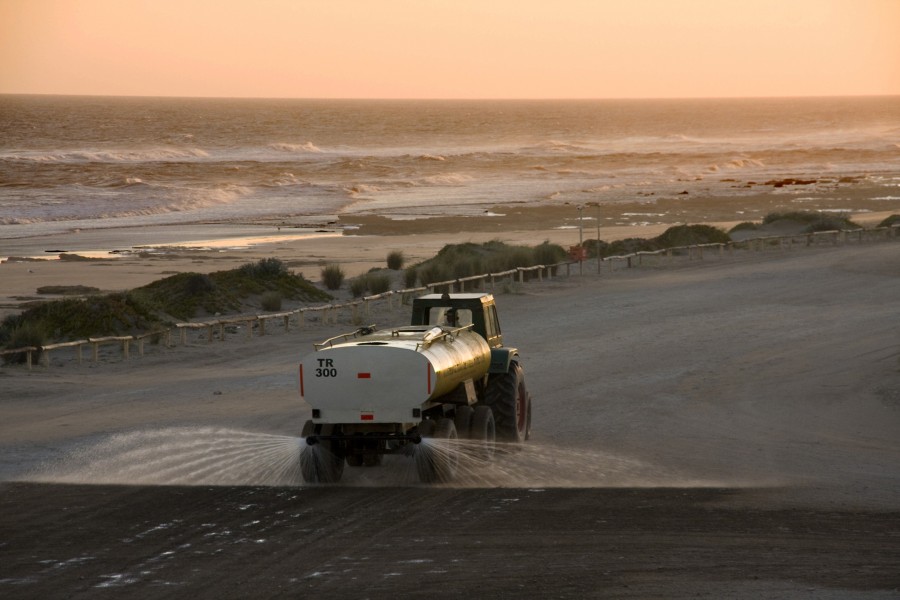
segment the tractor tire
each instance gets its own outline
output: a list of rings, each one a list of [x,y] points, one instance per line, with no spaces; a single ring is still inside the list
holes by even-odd
[[[531,438],[532,428],[532,400],[529,392],[527,395],[527,425],[525,439],[526,441]]]
[[[454,422],[459,439],[469,439],[474,410],[471,406],[465,405],[461,405],[456,408]]]
[[[420,433],[424,438],[429,438],[449,442],[445,444],[427,444],[419,448],[415,455],[416,467],[419,478],[422,483],[443,483],[452,480],[456,473],[458,465],[458,448],[453,444],[458,438],[453,420],[446,418],[441,418],[433,430],[433,435],[427,435]]]
[[[344,467],[344,455],[342,445],[331,440],[323,440],[312,446],[307,446],[300,452],[300,462],[302,477],[306,483],[335,483],[341,480]],[[327,436],[340,431],[340,426],[325,424],[316,425],[311,421],[307,421],[301,435],[305,438],[314,434]]]
[[[479,443],[473,453],[475,459],[489,463],[494,457],[496,446],[496,427],[492,409],[485,405],[479,405],[475,407],[470,434],[470,439]]]
[[[529,395],[525,386],[524,373],[521,367],[517,361],[511,361],[507,373],[493,375],[490,379],[485,394],[485,404],[492,409],[496,423],[496,429],[497,437],[500,441],[518,444],[524,442],[529,434]]]

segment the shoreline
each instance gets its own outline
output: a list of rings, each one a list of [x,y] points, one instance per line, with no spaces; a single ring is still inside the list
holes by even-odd
[[[622,224],[609,211],[622,212],[622,206],[558,206],[509,205],[492,207],[484,216],[438,216],[421,219],[393,219],[377,215],[343,215],[329,228],[296,227],[287,220],[277,223],[208,223],[84,229],[48,235],[38,235],[0,240],[0,261],[7,257],[21,257],[27,260],[0,262],[0,318],[19,311],[26,301],[57,299],[59,295],[39,294],[37,289],[48,286],[89,286],[106,293],[133,289],[178,272],[208,272],[230,269],[266,258],[278,258],[313,282],[319,281],[321,268],[329,264],[339,264],[348,279],[385,265],[388,253],[402,250],[406,266],[434,257],[446,244],[500,241],[511,244],[532,246],[547,241],[567,248],[589,239],[616,240],[638,237],[651,239],[677,223],[706,224],[727,230],[742,221],[736,220],[692,218],[703,214],[726,215],[711,209],[717,199],[695,199],[693,210],[661,221]],[[850,217],[859,224],[870,228],[896,211],[857,212]],[[746,220],[760,221],[769,207],[760,205]],[[59,254],[75,255],[70,260],[59,260]]]

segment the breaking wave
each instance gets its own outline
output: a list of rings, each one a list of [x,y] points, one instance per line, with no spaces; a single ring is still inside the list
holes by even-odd
[[[451,186],[458,185],[462,185],[472,180],[472,177],[464,174],[456,173],[446,173],[423,178],[422,181],[427,185],[447,185]]]
[[[96,197],[96,188],[72,185],[67,196],[72,200],[57,206],[53,202],[53,210],[48,210],[48,203],[44,201],[20,202],[0,216],[0,225],[23,225],[50,222],[60,222],[89,219],[94,220],[153,216],[194,211],[230,205],[251,193],[251,188],[237,185],[225,185],[212,188],[194,188],[166,185],[150,185],[140,182],[122,186],[113,197]],[[152,193],[144,193],[144,188]]]
[[[297,153],[301,154],[312,153],[322,153],[321,149],[311,142],[307,142],[302,144],[286,143],[271,143],[268,147],[273,150],[286,153]]]
[[[157,148],[134,150],[71,150],[45,153],[33,151],[13,151],[0,154],[0,161],[14,161],[44,163],[86,162],[129,163],[134,163],[204,158],[210,157],[207,152],[198,148],[182,148],[161,147]]]

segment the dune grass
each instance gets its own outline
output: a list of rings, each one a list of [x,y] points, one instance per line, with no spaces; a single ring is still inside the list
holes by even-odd
[[[202,314],[238,312],[253,298],[274,302],[274,295],[292,300],[317,302],[330,300],[331,296],[315,287],[301,275],[292,273],[277,259],[265,259],[235,269],[207,274],[180,273],[126,292],[90,295],[82,298],[66,298],[37,304],[16,315],[9,316],[0,323],[0,344],[8,348],[27,333],[35,339],[40,336],[41,344],[104,335],[131,335],[159,328],[176,320],[186,320]]]
[[[492,241],[480,244],[471,243],[451,244],[444,246],[435,257],[408,268],[405,273],[405,281],[410,288],[417,282],[422,285],[489,273],[501,272],[520,267],[528,267],[542,264],[551,265],[563,261],[568,254],[561,246],[547,242],[534,247],[511,245],[498,241]]]

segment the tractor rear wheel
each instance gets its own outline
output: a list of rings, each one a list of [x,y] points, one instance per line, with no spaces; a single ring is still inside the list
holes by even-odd
[[[496,442],[496,427],[492,409],[485,405],[479,405],[475,407],[469,438],[479,443],[474,454],[477,459],[487,462],[491,461],[494,457]]]
[[[496,422],[497,437],[503,442],[522,443],[528,438],[530,426],[529,395],[525,386],[524,373],[521,367],[517,361],[511,361],[507,373],[493,375],[490,379],[485,394],[485,402],[493,411]]]
[[[454,422],[459,439],[466,439],[470,437],[470,432],[474,410],[471,406],[465,405],[460,405],[455,410],[455,415]]]

